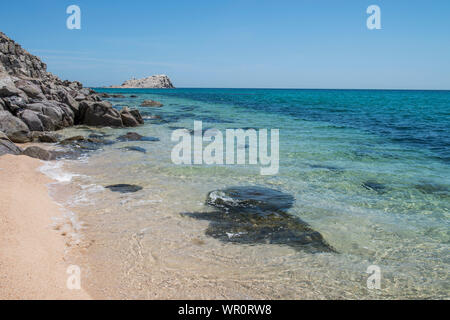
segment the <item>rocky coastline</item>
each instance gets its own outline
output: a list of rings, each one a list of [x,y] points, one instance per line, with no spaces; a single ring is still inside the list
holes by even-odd
[[[98,127],[104,126],[121,128],[126,127],[135,127],[143,124],[143,120],[138,110],[125,107],[120,110],[115,109],[109,101],[101,100],[104,96],[89,88],[83,87],[82,83],[75,81],[61,80],[55,75],[47,71],[47,66],[37,57],[29,53],[18,44],[0,31],[0,155],[7,154],[19,155],[26,154],[16,143],[39,142],[58,142],[57,136],[54,132],[58,130],[76,125],[84,125]]]

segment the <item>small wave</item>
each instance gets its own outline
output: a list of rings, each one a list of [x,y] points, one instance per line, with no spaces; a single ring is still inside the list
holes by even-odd
[[[45,164],[39,168],[40,172],[44,174],[50,178],[57,181],[58,182],[62,183],[66,182],[66,183],[71,181],[73,177],[80,176],[80,175],[68,172],[63,170],[62,168],[63,162],[59,161],[55,162],[45,162]]]
[[[89,195],[100,192],[104,191],[105,189],[103,186],[95,184],[89,184],[87,185],[80,185],[81,191],[76,193],[67,203],[70,207],[77,206],[87,206],[95,204],[95,199],[89,197]]]

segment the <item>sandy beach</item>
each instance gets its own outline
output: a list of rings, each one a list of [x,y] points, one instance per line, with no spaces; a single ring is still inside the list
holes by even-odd
[[[70,264],[65,259],[65,252],[66,246],[64,237],[52,228],[52,218],[61,216],[61,212],[57,204],[51,200],[46,185],[52,181],[40,172],[41,161],[24,156],[3,155],[0,160],[0,299],[90,299],[89,295],[83,290],[68,290],[66,284],[69,275],[65,272]]]

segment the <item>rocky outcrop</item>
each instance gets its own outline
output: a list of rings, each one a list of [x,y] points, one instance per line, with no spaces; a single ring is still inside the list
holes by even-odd
[[[113,108],[111,104],[107,101],[103,101],[99,102],[82,102],[80,105],[80,122],[87,125],[92,126],[102,126],[119,127],[123,127],[122,119],[119,111]]]
[[[23,143],[31,141],[30,131],[27,125],[22,121],[18,118],[13,116],[10,112],[6,111],[0,111],[0,130],[13,142],[19,143]]]
[[[11,141],[9,139],[4,133],[0,131],[0,156],[7,154],[19,155],[22,154],[22,150],[18,147]]]
[[[82,124],[93,126],[107,126],[118,127],[135,126],[142,123],[142,118],[137,110],[127,110],[123,115],[108,102],[101,100],[101,96],[91,89],[84,87],[79,81],[63,81],[46,70],[47,66],[37,57],[32,55],[0,31],[0,130],[13,142],[21,143],[31,141],[31,132],[39,132],[59,130],[73,125]]]
[[[111,86],[111,88],[174,88],[174,87],[171,81],[168,76],[164,75],[153,75],[155,76],[150,76],[146,78],[139,79],[135,79],[135,78],[125,81],[122,85],[118,86]]]
[[[56,158],[56,154],[55,154],[51,151],[35,146],[30,146],[32,147],[29,147],[23,151],[23,154],[28,156],[34,158],[47,161],[50,160],[55,160]]]

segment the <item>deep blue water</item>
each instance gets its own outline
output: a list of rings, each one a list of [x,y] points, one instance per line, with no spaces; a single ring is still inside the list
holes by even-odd
[[[260,112],[270,114],[284,114],[296,119],[308,121],[322,121],[327,122],[337,127],[357,128],[386,138],[392,141],[416,148],[426,148],[433,152],[438,159],[446,162],[450,162],[450,91],[419,91],[397,90],[306,90],[284,89],[175,89],[171,90],[163,89],[127,89],[127,93],[149,93],[169,97],[174,97],[209,103],[240,106]],[[101,89],[105,92],[118,92],[113,89]]]

